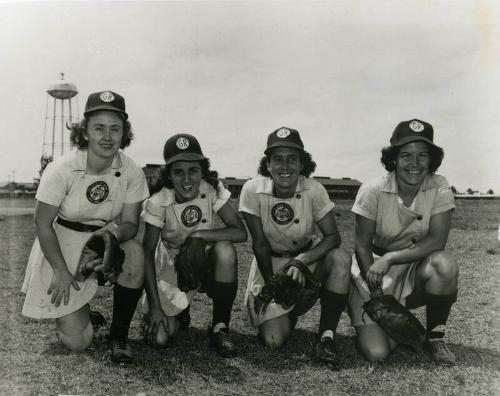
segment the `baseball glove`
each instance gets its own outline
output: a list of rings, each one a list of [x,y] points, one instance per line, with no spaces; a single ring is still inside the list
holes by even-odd
[[[181,291],[186,292],[190,290],[202,290],[208,276],[209,267],[206,252],[206,242],[202,239],[189,237],[180,248],[179,252],[175,258],[174,265],[177,275],[177,279],[178,287]]]
[[[415,348],[421,345],[425,338],[425,329],[415,316],[392,295],[384,295],[382,291],[379,289],[371,293],[371,299],[363,305],[364,310],[374,322],[378,324],[390,337],[400,344]]]
[[[84,247],[80,258],[76,276],[77,281],[81,281],[85,279],[93,272],[95,272],[106,281],[112,283],[116,282],[118,275],[122,272],[122,268],[125,257],[124,251],[120,248],[119,243],[115,235],[108,230],[101,232],[92,234]]]
[[[312,274],[303,263],[297,260],[292,260],[279,271],[273,275],[263,287],[260,293],[254,298],[254,310],[256,314],[263,314],[272,300],[286,309],[293,307],[291,314],[297,317],[302,315],[310,309],[318,299],[320,291],[320,286],[313,278]],[[306,282],[304,287],[287,275],[288,269],[293,266],[298,268],[304,276]]]

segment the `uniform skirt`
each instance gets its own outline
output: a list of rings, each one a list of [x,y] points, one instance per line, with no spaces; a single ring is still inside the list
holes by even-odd
[[[256,314],[254,311],[254,299],[260,292],[265,283],[262,275],[257,265],[257,262],[254,256],[251,266],[245,296],[245,305],[247,309],[248,317],[252,325],[256,327],[269,320],[288,314],[293,308],[293,306],[288,309],[284,309],[281,305],[271,301],[266,310],[263,314]],[[273,273],[276,273],[289,262],[291,258],[287,257],[272,257],[272,261]],[[316,265],[316,264],[307,267],[313,273]]]
[[[195,290],[184,292],[179,289],[177,285],[177,274],[174,267],[174,259],[178,252],[178,249],[167,249],[162,241],[159,241],[155,254],[155,264],[157,279],[157,285],[161,307],[167,316],[174,316],[178,314],[190,305],[196,292]],[[147,313],[149,308],[146,294],[143,295],[142,302],[143,312]]]
[[[71,285],[69,300],[66,306],[63,301],[58,307],[51,303],[51,299],[52,295],[47,293],[54,277],[54,271],[42,252],[38,239],[36,238],[31,251],[23,284],[22,290],[26,295],[22,311],[23,315],[36,319],[49,318],[59,318],[70,314],[76,311],[89,302],[95,296],[98,286],[96,277],[94,273],[82,282],[77,282],[81,290],[75,290]],[[83,247],[92,233],[75,231],[64,227],[56,222],[54,228],[62,253],[64,259],[70,273],[75,276]]]
[[[353,254],[351,272],[351,282],[347,309],[350,316],[352,325],[356,326],[375,324],[367,315],[363,315],[364,311],[363,304],[371,299],[368,285],[362,276],[355,256]],[[382,279],[382,289],[385,294],[393,295],[401,304],[406,305],[406,299],[413,291],[415,280],[416,269],[419,261],[406,264],[393,265],[388,272]],[[377,260],[380,256],[373,254],[374,260]]]

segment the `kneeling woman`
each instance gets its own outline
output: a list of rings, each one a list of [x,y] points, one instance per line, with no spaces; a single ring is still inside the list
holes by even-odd
[[[264,312],[256,314],[254,308],[254,302],[264,286],[276,272],[293,260],[299,261],[311,271],[316,281],[321,284],[321,314],[318,338],[315,348],[316,358],[336,364],[337,360],[334,344],[334,335],[342,312],[345,308],[350,278],[351,257],[346,251],[340,248],[341,240],[337,227],[333,210],[334,206],[325,189],[319,182],[309,178],[316,166],[308,152],[304,151],[304,146],[297,130],[286,128],[281,128],[269,134],[265,154],[261,160],[259,170],[260,175],[246,182],[241,193],[239,210],[243,213],[252,237],[252,246],[255,257],[251,266],[246,294],[246,303],[248,312],[253,325],[258,328],[259,337],[264,344],[275,348],[283,346],[295,325],[297,318],[293,316],[293,307],[286,309],[272,301]],[[297,267],[291,267],[286,274],[304,286],[304,276]],[[313,237],[316,224],[322,234],[322,239]]]
[[[111,359],[118,362],[129,362],[132,356],[127,340],[129,327],[142,290],[144,271],[142,245],[133,239],[138,229],[141,202],[149,196],[145,176],[141,168],[119,150],[129,145],[133,137],[123,97],[111,91],[104,91],[90,95],[87,101],[83,121],[72,126],[71,141],[79,149],[51,163],[45,169],[36,196],[35,220],[37,236],[30,255],[23,288],[26,295],[22,314],[34,318],[55,318],[59,337],[70,350],[81,351],[89,346],[93,338],[92,315],[88,304],[97,291],[98,282],[94,274],[82,282],[77,281],[75,277],[83,246],[93,233],[101,233],[106,229],[110,230],[120,243],[126,255],[122,273],[118,277],[113,292],[113,318],[110,331]]]
[[[165,347],[169,339],[175,336],[189,313],[187,310],[194,296],[195,291],[182,292],[177,285],[177,277],[174,267],[174,258],[187,237],[204,239],[211,246],[207,253],[210,264],[214,266],[214,278],[210,294],[213,300],[213,319],[209,334],[211,344],[221,356],[230,357],[236,353],[236,348],[229,338],[228,331],[232,307],[237,291],[237,257],[233,242],[244,242],[247,237],[244,225],[229,202],[230,193],[217,178],[217,172],[209,170],[209,159],[204,156],[198,141],[194,136],[187,134],[178,134],[168,139],[165,145],[163,155],[166,161],[157,190],[146,202],[144,215],[145,231],[143,242],[146,270],[145,282],[147,295],[145,302],[146,319],[145,324],[145,339],[150,343]],[[225,226],[216,229],[217,214]]]
[[[349,301],[349,312],[357,333],[357,341],[360,352],[370,361],[384,360],[396,344],[380,327],[363,314],[363,302],[369,299],[371,291],[382,288],[384,294],[393,294],[405,307],[412,308],[426,305],[427,339],[424,345],[436,363],[454,364],[456,358],[444,342],[445,327],[452,304],[456,301],[457,291],[458,268],[456,262],[444,249],[447,241],[454,204],[453,194],[445,178],[435,174],[443,159],[443,150],[433,143],[433,126],[417,119],[398,123],[390,140],[391,145],[383,149],[381,161],[389,174],[369,181],[361,186],[352,210],[356,215],[355,238],[355,261],[352,266],[353,286]]]

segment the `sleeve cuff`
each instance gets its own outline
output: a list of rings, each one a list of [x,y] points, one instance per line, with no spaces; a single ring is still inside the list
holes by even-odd
[[[158,219],[158,218],[146,213],[144,215],[144,222],[148,223],[152,225],[161,229],[164,225],[165,223],[159,220]]]
[[[452,209],[455,209],[456,205],[455,207],[454,203],[450,203],[448,204],[434,208],[431,211],[431,216],[437,214],[445,212]]]
[[[361,207],[357,205],[356,205],[350,210],[354,213],[358,215],[360,215],[370,220],[375,221],[376,221],[376,217]]]
[[[253,215],[254,215],[260,218],[260,213],[252,209],[248,208],[244,206],[240,206],[238,210],[238,211],[246,213]]]
[[[331,202],[323,208],[318,214],[316,219],[315,220],[316,222],[319,221],[336,206],[335,205],[333,202]]]

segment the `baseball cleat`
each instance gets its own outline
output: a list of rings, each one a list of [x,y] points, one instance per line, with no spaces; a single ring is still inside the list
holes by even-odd
[[[224,328],[215,333],[210,328],[209,331],[210,345],[217,351],[219,355],[225,358],[228,358],[236,356],[237,350],[234,344],[231,340],[227,328]]]
[[[432,358],[437,364],[447,365],[450,366],[455,365],[456,361],[456,357],[451,351],[443,339],[435,339],[433,340],[426,340],[423,345],[424,349]]]
[[[315,346],[314,353],[316,359],[325,363],[328,363],[332,365],[337,366],[339,363],[335,349],[335,345],[333,339],[329,337],[325,337],[318,341]]]
[[[127,339],[123,338],[124,339],[113,339],[110,341],[111,355],[111,361],[118,363],[128,363],[132,362],[133,358],[131,350],[129,345]]]

